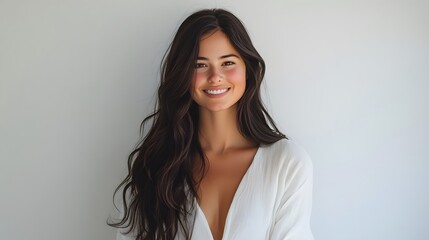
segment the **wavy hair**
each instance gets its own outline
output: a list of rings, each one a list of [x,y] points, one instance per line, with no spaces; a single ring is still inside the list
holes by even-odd
[[[191,236],[192,228],[187,220],[194,208],[193,199],[197,197],[197,186],[200,180],[195,178],[195,171],[199,171],[199,176],[203,176],[207,161],[200,145],[198,136],[199,116],[198,106],[191,97],[190,90],[199,50],[199,42],[204,35],[216,31],[222,31],[227,35],[235,49],[239,52],[246,65],[246,88],[244,94],[237,104],[237,120],[240,133],[246,138],[260,145],[268,145],[286,137],[278,129],[262,103],[260,92],[261,83],[265,73],[265,62],[254,47],[244,26],[238,18],[228,11],[221,9],[206,9],[194,13],[184,20],[178,29],[176,34],[163,59],[161,66],[161,80],[157,96],[157,101],[154,112],[143,120],[141,127],[143,137],[138,146],[128,157],[128,174],[115,191],[114,196],[120,191],[123,204],[121,211],[124,216],[117,222],[107,224],[119,228],[125,228],[127,233],[134,232],[137,240],[148,239],[172,240],[181,229],[188,240]],[[144,135],[144,125],[151,120],[151,128]],[[201,166],[197,170],[194,166]]]

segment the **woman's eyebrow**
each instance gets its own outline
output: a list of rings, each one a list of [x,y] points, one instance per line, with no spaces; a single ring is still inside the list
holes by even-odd
[[[238,55],[234,54],[226,54],[228,55],[224,55],[218,58],[221,59],[225,59],[223,58],[233,57],[240,58]],[[198,55],[197,60],[208,60],[208,59],[207,57],[199,56]]]
[[[230,57],[234,57],[238,58],[240,57],[235,54],[226,54],[228,55],[224,55],[219,58],[221,59]]]

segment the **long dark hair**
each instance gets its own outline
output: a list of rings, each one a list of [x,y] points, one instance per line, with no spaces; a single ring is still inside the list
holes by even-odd
[[[231,13],[222,9],[211,9],[196,12],[188,17],[180,26],[162,62],[161,71],[161,81],[158,91],[158,97],[154,113],[145,118],[142,123],[142,128],[150,119],[152,124],[147,134],[143,134],[143,138],[137,148],[128,157],[128,175],[115,191],[115,195],[121,189],[123,205],[122,209],[123,217],[119,222],[108,224],[113,227],[124,228],[136,235],[136,239],[158,239],[167,240],[174,239],[178,231],[182,230],[188,240],[192,231],[187,220],[194,208],[193,201],[197,195],[197,185],[201,179],[195,179],[195,166],[202,166],[198,169],[203,177],[206,164],[206,159],[200,145],[198,135],[199,117],[197,104],[192,99],[189,91],[191,84],[199,51],[199,41],[203,35],[217,30],[225,33],[229,38],[232,44],[244,60],[246,67],[246,89],[244,94],[237,104],[237,119],[239,130],[244,137],[260,145],[271,144],[285,137],[278,129],[262,103],[260,92],[260,87],[265,71],[265,62],[254,47],[241,21]]]

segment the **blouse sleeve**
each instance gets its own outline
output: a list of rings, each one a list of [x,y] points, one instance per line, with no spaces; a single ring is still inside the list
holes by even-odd
[[[310,157],[303,151],[298,152],[300,153],[294,156],[288,162],[285,173],[285,179],[284,192],[281,197],[280,202],[275,215],[275,222],[270,239],[275,240],[313,240],[313,237],[310,226],[310,220],[312,205],[313,172],[313,167]]]

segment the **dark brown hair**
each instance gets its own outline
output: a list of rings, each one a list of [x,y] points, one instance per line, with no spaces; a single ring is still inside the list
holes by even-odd
[[[145,118],[142,123],[142,130],[147,122],[151,119],[152,124],[147,134],[143,134],[143,138],[137,148],[128,157],[128,175],[116,190],[115,194],[121,189],[123,204],[122,208],[123,218],[118,222],[108,224],[115,227],[124,228],[135,233],[137,239],[153,239],[172,240],[180,228],[189,240],[192,229],[186,221],[194,209],[193,200],[197,196],[196,187],[200,179],[194,179],[195,166],[201,166],[200,171],[203,176],[206,163],[206,159],[199,143],[198,132],[199,121],[198,106],[192,99],[189,91],[191,84],[199,51],[199,43],[202,36],[208,33],[218,30],[223,32],[227,35],[235,49],[239,52],[246,65],[246,89],[244,94],[237,104],[237,119],[239,130],[243,136],[258,144],[271,144],[285,137],[278,129],[262,103],[260,92],[260,87],[265,71],[265,62],[254,47],[245,28],[239,19],[229,12],[222,9],[211,9],[196,12],[188,17],[180,26],[163,60],[161,70],[161,81],[158,91],[158,97],[154,113]]]

